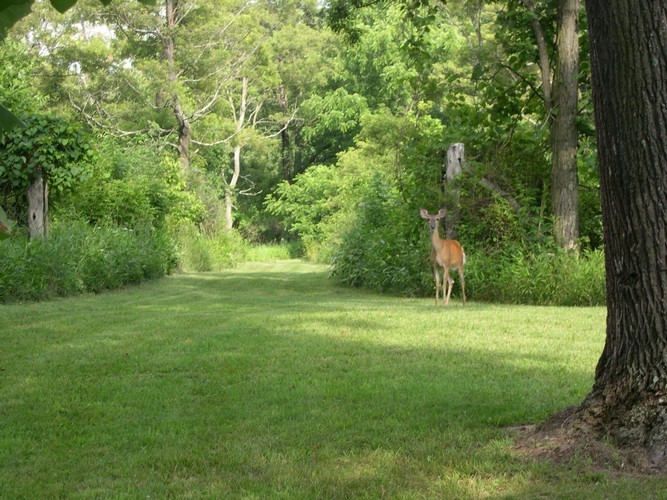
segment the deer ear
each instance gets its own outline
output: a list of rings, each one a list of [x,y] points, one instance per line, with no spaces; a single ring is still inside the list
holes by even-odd
[[[421,218],[426,219],[430,218],[428,212],[424,209],[420,209],[420,214]]]
[[[444,207],[440,209],[437,216],[438,218],[442,218],[444,217],[446,213],[446,209]]]

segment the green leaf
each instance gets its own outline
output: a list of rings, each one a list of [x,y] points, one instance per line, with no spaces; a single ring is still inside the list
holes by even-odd
[[[76,4],[77,0],[50,0],[53,7],[61,13],[65,12],[74,5]]]
[[[25,16],[30,13],[33,0],[6,0],[4,5],[0,8],[0,40],[4,39],[9,29],[18,21]]]
[[[0,104],[0,134],[11,131],[15,127],[23,124],[19,119],[6,108]]]

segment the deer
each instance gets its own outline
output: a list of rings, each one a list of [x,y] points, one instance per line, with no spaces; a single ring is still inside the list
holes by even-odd
[[[459,241],[447,239],[441,239],[439,235],[438,224],[440,219],[444,218],[446,211],[442,207],[436,215],[431,215],[424,209],[420,209],[420,216],[429,222],[429,227],[431,234],[432,249],[430,257],[434,272],[436,293],[435,298],[435,305],[438,306],[440,284],[439,267],[442,267],[444,271],[442,286],[443,292],[443,302],[445,306],[448,306],[454,282],[450,275],[450,269],[457,269],[461,280],[463,306],[466,302],[464,276],[464,266],[466,262],[466,256],[463,248]]]

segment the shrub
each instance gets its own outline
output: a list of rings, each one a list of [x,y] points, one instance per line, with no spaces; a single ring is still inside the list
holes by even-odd
[[[418,217],[417,209],[404,202],[392,183],[378,177],[369,184],[354,218],[343,233],[334,254],[332,274],[345,284],[409,296],[429,296],[435,292],[431,266],[428,260],[430,245],[427,228]],[[495,251],[487,252],[466,244],[466,240],[461,240],[467,251],[467,264],[465,269],[466,289],[469,300],[522,304],[581,306],[605,304],[605,279],[603,250],[588,251],[581,255],[566,252],[552,245],[518,244],[506,244]],[[456,286],[452,295],[460,296],[460,287]]]
[[[605,275],[603,251],[599,250],[586,252],[581,256],[558,249],[535,249],[530,252],[516,247],[502,251],[486,254],[479,251],[468,256],[468,264],[466,268],[466,289],[471,300],[519,304],[576,306],[605,305]]]
[[[341,210],[339,197],[341,189],[340,182],[337,178],[335,170],[331,167],[320,165],[315,165],[303,173],[297,176],[291,184],[285,181],[276,186],[275,192],[267,197],[265,202],[268,212],[282,218],[290,233],[299,236],[303,245],[305,254],[309,260],[324,262],[328,261],[331,253],[330,244],[332,230],[336,225],[334,221],[336,213]]]
[[[174,270],[177,262],[174,245],[164,232],[149,228],[130,230],[107,226],[90,227],[80,221],[54,225],[50,238],[30,240],[21,235],[0,241],[0,302],[27,300],[39,300],[88,292],[98,292],[164,276]]]
[[[204,272],[220,270],[233,267],[244,261],[247,251],[247,245],[236,230],[224,231],[219,231],[209,234],[201,231],[192,224],[183,223],[178,229],[177,234],[178,245],[180,252],[179,269],[186,271]]]
[[[410,296],[424,293],[425,283],[428,279],[428,250],[424,228],[419,219],[417,210],[402,202],[392,185],[378,176],[370,184],[357,212],[357,217],[348,226],[334,252],[332,275],[347,285],[397,293]]]

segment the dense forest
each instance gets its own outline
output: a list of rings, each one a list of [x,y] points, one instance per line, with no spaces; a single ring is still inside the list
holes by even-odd
[[[294,255],[332,264],[332,275],[345,284],[409,295],[431,295],[434,286],[428,261],[429,233],[418,211],[447,209],[441,234],[460,240],[467,253],[466,282],[469,299],[536,303],[603,304],[605,291],[598,173],[591,100],[586,20],[583,7],[556,0],[420,2],[408,9],[404,2],[359,2],[208,0],[158,0],[155,5],[117,0],[103,7],[98,0],[81,0],[61,15],[47,2],[37,1],[0,44],[0,102],[23,122],[0,138],[0,205],[13,225],[12,237],[2,240],[5,275],[0,298],[29,297],[102,289],[179,269],[205,271],[233,265],[255,244],[280,243]],[[79,269],[65,281],[52,277],[67,268]],[[38,289],[23,293],[27,282],[39,282]]]

